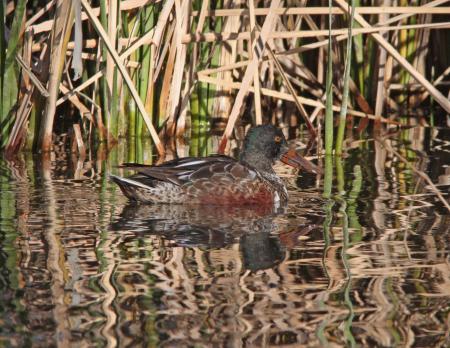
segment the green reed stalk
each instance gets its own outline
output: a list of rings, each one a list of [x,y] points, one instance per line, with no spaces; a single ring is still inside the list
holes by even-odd
[[[4,233],[2,237],[2,251],[7,255],[4,256],[5,265],[8,272],[3,274],[8,275],[8,281],[11,288],[18,289],[19,285],[17,269],[18,259],[16,243],[18,237],[18,233],[13,223],[16,216],[16,201],[14,193],[13,193],[9,177],[1,175],[0,178],[0,192],[3,192],[0,196],[0,224]],[[5,163],[0,159],[0,164],[5,169]]]
[[[191,125],[191,132],[190,141],[189,156],[199,156],[199,149],[198,136],[200,129],[200,121],[199,117],[200,113],[199,106],[199,89],[201,88],[200,83],[197,89],[196,87],[190,97]]]
[[[161,346],[160,341],[160,333],[158,327],[158,318],[156,310],[152,310],[146,317],[144,320],[144,330],[145,335],[144,342],[147,342],[147,347],[156,347]],[[155,300],[154,297],[156,297],[153,290],[150,290],[146,296],[148,300],[147,308],[151,308]],[[153,284],[156,283],[150,275],[151,274],[150,270],[147,272],[149,281]],[[155,289],[154,285],[149,287],[149,289]],[[150,259],[150,256],[146,257]],[[146,246],[146,251],[148,248]]]
[[[213,96],[212,98],[210,93],[209,87],[207,83],[199,83],[198,90],[198,97],[197,101],[198,105],[198,113],[196,123],[196,133],[198,149],[198,155],[202,155],[204,151],[204,146],[202,146],[202,142],[200,141],[201,135],[205,133],[205,132],[208,127],[208,120],[209,110],[212,104]]]
[[[207,133],[208,132],[204,131],[199,134],[198,139],[199,144],[200,156],[205,156],[209,155],[208,150],[208,138]]]
[[[336,174],[338,190],[338,193],[335,200],[340,204],[339,210],[341,218],[343,237],[343,244],[340,255],[346,273],[347,279],[344,288],[344,302],[348,309],[349,314],[344,324],[344,336],[350,347],[354,347],[356,344],[354,337],[351,331],[352,324],[354,316],[353,304],[350,297],[351,284],[352,280],[350,265],[349,265],[347,252],[349,245],[349,234],[348,223],[347,206],[345,186],[344,165],[343,161],[341,157],[336,157]]]
[[[348,205],[347,212],[349,220],[349,227],[353,230],[358,231],[358,233],[354,233],[355,238],[352,238],[352,241],[355,242],[362,240],[362,231],[361,226],[359,222],[357,212],[356,213],[357,205],[357,199],[361,191],[362,185],[362,173],[360,165],[355,165],[353,171],[354,175],[354,179],[352,183],[352,187],[349,193],[347,201]]]
[[[144,138],[140,137],[136,137],[135,140],[135,161],[138,163],[143,163],[144,155],[144,149],[143,142]],[[128,146],[131,146],[131,144],[128,144]]]
[[[328,41],[328,50],[326,80],[326,100],[325,123],[325,155],[331,155],[333,150],[333,98],[332,79],[333,75],[332,70],[332,38],[331,34],[332,24],[332,16],[331,12],[332,4],[332,0],[329,0],[328,3],[329,11],[328,24],[329,28]]]
[[[410,36],[411,31],[406,29],[404,30],[400,30],[399,35],[399,52],[404,58],[408,59],[409,56]],[[399,83],[403,85],[408,83],[410,76],[408,72],[403,69],[401,69],[399,73]],[[407,98],[407,93],[404,89],[398,96],[397,103],[403,103]],[[409,1],[405,0],[401,0],[399,6],[410,6]],[[402,24],[407,24],[414,19],[410,18],[402,21]],[[402,121],[405,121],[404,117],[402,117]],[[411,40],[414,41],[414,39]]]
[[[108,87],[106,78],[106,74],[101,77],[100,86],[102,113],[103,122],[107,128],[107,132],[110,131],[108,127],[109,123],[107,119],[108,112],[106,111],[109,109],[108,96]],[[102,25],[105,30],[108,26],[107,11],[107,0],[100,0],[100,21]],[[106,45],[102,44],[102,55],[103,63],[101,65],[103,69],[106,65],[106,58],[108,54],[107,50]],[[103,139],[103,135],[100,135],[99,138],[100,141],[104,141],[107,139]]]
[[[345,284],[344,291],[344,302],[348,309],[349,314],[344,324],[344,336],[350,347],[355,347],[356,343],[355,339],[351,331],[354,315],[353,303],[350,296],[352,280],[351,270],[350,268],[347,251],[350,243],[349,242],[348,216],[346,211],[347,205],[345,199],[342,199],[340,211],[343,217],[343,247],[341,251],[341,256],[343,265],[347,275],[347,280]]]
[[[152,57],[151,52],[151,45],[144,45],[140,50],[140,58],[141,66],[139,78],[139,93],[142,100],[146,105],[147,100],[148,92],[152,87],[153,81],[149,81],[150,74],[150,70],[152,65],[151,61]],[[141,14],[141,37],[155,26],[155,15],[154,17],[155,5],[151,5],[146,7],[144,11]],[[136,135],[140,138],[145,130],[145,127],[142,116],[140,116],[137,121]],[[152,110],[147,109],[150,119],[153,113]]]
[[[192,93],[190,97],[190,113],[191,119],[190,128],[191,132],[189,146],[189,156],[199,156],[199,150],[198,135],[200,132],[200,112],[201,114],[200,99],[202,94],[201,91],[202,88],[207,88],[207,84],[199,82],[194,88]],[[192,54],[198,65],[203,68],[205,58],[203,54],[202,48],[205,46],[200,43],[194,43],[192,49]],[[195,1],[193,5],[195,10],[200,10],[202,5],[202,1]],[[198,17],[194,18],[193,26],[197,32],[198,29]],[[204,25],[209,25],[209,19],[207,18]]]
[[[151,45],[149,52],[150,60],[149,64],[150,64],[148,73],[147,84],[148,84],[147,88],[147,92],[145,100],[145,108],[150,118],[153,120],[155,117],[154,109],[155,84],[153,80],[154,78],[155,64],[154,60],[155,56],[155,46]],[[153,17],[153,21],[156,21],[156,16],[154,12],[152,16]],[[145,131],[144,134],[148,134]],[[155,11],[155,7],[154,9],[153,11]],[[156,123],[155,121],[152,122]]]
[[[28,130],[25,145],[25,149],[29,151],[32,151],[35,141],[36,137],[36,133],[38,129],[36,105],[35,104],[32,108],[29,120],[28,126]]]
[[[0,257],[0,268],[2,284],[2,292],[13,294],[20,290],[22,287],[20,283],[21,275],[19,266],[21,259],[21,254],[18,250],[17,244],[20,233],[14,223],[16,217],[18,213],[16,210],[16,195],[13,193],[9,178],[4,176],[0,177],[0,192],[3,192],[0,196],[0,226],[2,226],[2,241],[1,239],[2,251]],[[18,297],[14,296],[11,300],[10,306],[14,308],[15,314],[23,318],[27,316],[26,312],[28,309]],[[22,328],[18,325],[14,325],[18,333]],[[4,168],[4,163],[0,163]],[[4,312],[2,307],[2,315]]]
[[[345,176],[343,163],[341,157],[337,157],[335,158],[336,164],[335,162],[336,170],[336,178],[337,184],[338,194],[342,196],[345,195]]]
[[[142,156],[137,158],[141,161],[138,163],[149,164],[153,164],[154,160],[154,155],[153,157],[155,147],[151,138],[152,137],[143,137],[141,138],[142,152]]]
[[[207,138],[205,135],[209,128],[209,115],[213,114],[214,101],[216,97],[216,87],[207,83],[199,82],[196,89],[197,93],[197,98],[193,103],[197,103],[194,107],[193,117],[192,122],[194,134],[196,138],[193,151],[196,151],[198,155],[206,155],[208,151],[208,143]],[[219,66],[220,62],[220,45],[215,46],[207,43],[199,43],[199,65],[203,68],[208,67],[208,63],[211,68]],[[214,32],[221,32],[223,21],[222,17],[215,17]],[[205,19],[204,27],[207,28],[213,26],[212,19],[209,17]],[[217,2],[215,7],[220,8],[222,2]]]
[[[378,46],[370,35],[368,35],[363,45],[363,59],[362,63],[363,75],[363,96],[370,102],[374,97],[374,87],[376,91],[376,84],[373,83],[373,79],[376,75],[375,68],[378,57]]]
[[[331,241],[330,235],[331,227],[333,220],[333,209],[335,202],[331,197],[333,173],[333,159],[332,155],[325,155],[325,167],[324,186],[324,190],[323,197],[328,199],[327,200],[324,206],[325,218],[323,224],[323,229],[324,247],[322,259],[322,267],[324,271],[327,278],[330,279],[330,275],[328,274],[327,261],[327,249],[329,248]],[[325,332],[329,322],[328,316],[326,316],[316,331],[316,335],[321,343],[321,346],[325,347],[329,346],[329,341]],[[322,299],[321,301],[321,306],[326,307]]]
[[[325,329],[326,329],[329,323],[329,319],[328,316],[324,316],[326,317],[321,320],[321,322],[316,331],[316,335],[319,340],[320,344],[320,346],[325,347],[329,347],[330,343],[325,333]],[[326,310],[326,304],[324,300],[319,300],[320,301],[321,309],[322,307],[325,313]],[[326,266],[323,266],[323,269],[326,270]],[[325,260],[323,260],[323,265],[325,265]]]
[[[200,105],[204,104],[203,110],[200,116],[200,126],[203,132],[207,130],[208,126],[208,116],[214,114],[214,102],[216,97],[217,97],[216,93],[217,89],[216,85],[203,84],[204,100],[200,100]],[[219,43],[216,47],[213,46],[214,52],[211,61],[211,69],[220,66],[221,47]],[[216,19],[214,28],[214,32],[221,32],[223,25],[223,18],[220,17]],[[205,45],[205,49],[202,55],[205,62],[207,58],[211,52],[209,47]],[[211,22],[208,20],[207,25]]]
[[[147,90],[148,84],[149,56],[145,53],[150,51],[150,46],[147,45],[146,47],[141,47],[137,55],[137,60],[140,64],[141,68],[137,70],[138,75],[137,78],[137,83],[139,95],[142,101],[145,103],[145,98]],[[134,133],[136,137],[135,141],[137,146],[137,144],[143,133],[143,118],[140,112],[137,111],[134,128]],[[143,35],[146,26],[145,22],[146,18],[145,13],[140,13],[139,17],[135,18],[137,20],[141,23],[139,32]]]
[[[198,117],[198,127],[197,138],[198,154],[203,156],[208,155],[211,147],[210,139],[207,134],[210,129],[210,117],[214,112],[215,98],[217,98],[217,88],[215,84],[201,83],[198,84],[198,108],[199,112]],[[211,45],[206,43],[200,43],[200,60],[202,68],[208,66],[212,68],[218,67],[220,64],[221,49],[222,45],[219,43]],[[224,21],[223,17],[214,17],[214,21],[212,17],[206,17],[204,27],[207,30],[213,28],[213,32],[220,33],[222,30]],[[213,7],[216,9],[223,8],[223,1],[221,0],[214,3]],[[201,2],[198,7],[201,8]]]
[[[333,173],[333,156],[331,155],[325,155],[325,163],[324,178],[324,182],[323,197],[326,198],[331,198],[332,189]]]
[[[409,62],[412,63],[414,62],[414,55],[415,53],[419,54],[419,52],[417,52],[417,46],[419,43],[416,39],[416,34],[417,30],[413,29],[409,29],[408,31],[407,29],[407,55],[406,57]],[[417,16],[411,16],[409,19],[409,24],[417,24]],[[406,85],[411,80],[411,76],[409,73],[405,72],[406,73],[405,80],[404,79]],[[413,1],[407,6],[419,6],[418,2],[417,1]]]
[[[397,309],[401,307],[401,302],[398,295],[398,283],[394,277],[390,276],[385,281],[384,291],[387,301],[391,304],[392,308],[386,315],[386,319],[388,330],[387,330],[390,335],[393,339],[392,346],[399,346],[402,341],[403,334],[402,332],[396,323],[396,320],[398,313]],[[416,279],[414,272],[412,273],[412,279]],[[419,269],[417,273],[420,274],[421,270]],[[426,299],[426,296],[422,296],[422,298]],[[389,258],[387,255],[384,257]],[[390,259],[385,261],[391,261]],[[427,293],[426,289],[424,293]]]
[[[2,106],[0,110],[0,123],[3,118],[3,97],[4,79],[6,52],[5,32],[4,29],[6,28],[4,7],[6,3],[3,0],[0,4],[0,97],[2,101]]]
[[[128,161],[135,162],[135,146],[133,146],[136,139],[136,129],[137,109],[136,104],[127,91],[124,95],[128,95],[127,102],[128,125]]]
[[[331,197],[332,190],[333,172],[333,159],[332,155],[325,155],[325,161],[324,190],[323,197],[327,199],[327,200],[324,206],[325,218],[323,224],[323,229],[324,247],[322,259],[322,267],[325,273],[327,278],[330,279],[330,275],[328,273],[327,262],[327,250],[330,245],[331,241],[330,235],[331,227],[333,220],[333,209],[335,202]],[[326,319],[322,321],[322,324],[317,328],[316,334],[322,346],[326,347],[330,345],[325,334],[325,330],[328,324],[328,320]]]
[[[119,163],[117,161],[113,161],[113,156],[108,156],[109,170],[105,170],[103,171],[100,183],[99,202],[99,220],[101,224],[99,234],[99,241],[95,248],[95,254],[99,264],[99,272],[103,272],[107,269],[108,263],[108,258],[106,255],[105,249],[109,238],[108,225],[104,223],[108,221],[108,215],[113,216],[113,211],[108,212],[108,208],[110,207],[114,210],[116,199],[115,191],[116,193],[118,191],[116,187],[112,186],[112,191],[108,191],[109,181],[107,172],[113,172],[117,175],[117,167]],[[89,283],[89,287],[95,291],[101,291],[97,282]],[[117,153],[117,146],[112,152]],[[103,162],[104,168],[106,168],[106,161]]]
[[[324,187],[323,196],[327,201],[324,207],[324,210],[326,214],[323,225],[323,233],[325,245],[324,244],[323,268],[326,273],[325,259],[326,255],[325,251],[330,244],[330,228],[332,223],[333,217],[333,211],[334,201],[331,197],[332,190],[333,174],[333,159],[332,155],[325,155]]]
[[[5,70],[6,47],[5,34],[5,3],[3,0],[0,4],[0,71],[2,74],[0,77],[0,91],[3,91],[3,73]]]
[[[136,133],[136,121],[138,117],[137,114],[137,106],[128,89],[127,88],[123,90],[123,94],[125,99],[125,107],[126,113],[125,118],[127,118],[127,158],[127,162],[136,162],[136,149],[135,145]],[[125,37],[130,37],[131,33],[133,29],[136,24],[136,16],[129,18],[128,14],[124,12],[122,15],[122,26],[123,32]],[[137,61],[137,53],[135,50],[130,56],[130,60]],[[138,87],[140,86],[136,84]]]
[[[198,135],[205,130],[206,123],[208,119],[208,101],[209,103],[208,84],[206,83],[200,82],[197,90],[198,96],[198,109],[196,128],[197,126],[197,133]]]
[[[112,83],[109,81],[108,87],[110,88],[109,109],[109,124],[107,123],[109,127],[111,133],[114,139],[118,139],[119,135],[123,135],[124,131],[124,118],[120,118],[119,111],[121,102],[119,92],[119,85],[118,80],[120,75],[117,67],[112,60],[108,62],[109,54],[106,56],[107,60],[106,66],[107,72],[107,81],[110,77],[108,70],[111,66],[112,76]],[[116,15],[119,16],[120,14],[120,0],[112,0],[112,4],[116,7]],[[115,39],[112,43],[114,47],[117,47],[117,40],[119,40],[119,35],[116,33],[114,33]],[[111,20],[111,18],[108,18],[108,25],[116,25],[113,23],[118,23],[117,17],[116,20]],[[108,34],[110,33],[109,30],[112,29],[108,27]],[[115,32],[118,28],[114,28]],[[107,14],[110,16],[112,14]]]
[[[37,148],[39,139],[39,132],[41,124],[41,117],[38,115],[42,115],[45,109],[45,104],[46,98],[42,96],[38,95],[35,100],[35,102],[32,108],[28,126],[27,137],[25,149],[29,151],[32,151]]]
[[[407,58],[408,52],[408,31],[409,30],[405,29],[404,30],[400,30],[399,35],[399,52],[402,56],[403,57]],[[400,83],[402,84],[406,83],[407,76],[409,76],[409,75],[406,71],[402,69],[400,72]],[[400,0],[400,2],[399,6],[408,6],[408,1],[406,0]],[[401,24],[406,24],[408,23],[408,19],[404,19]],[[405,96],[403,95],[404,96],[400,96],[400,98],[403,102]]]
[[[341,108],[340,110],[339,123],[336,141],[336,155],[340,156],[342,153],[346,123],[346,116],[348,104],[349,85],[351,65],[352,49],[352,39],[347,39],[346,57],[344,75],[344,84],[343,91]],[[351,38],[354,19],[355,6],[354,5],[354,0],[351,0],[351,13],[348,31],[348,37]]]
[[[119,133],[118,110],[118,82],[117,84],[118,74],[117,67],[114,68],[113,80],[112,91],[110,109],[110,130],[115,139],[117,139]]]
[[[17,101],[18,93],[18,87],[19,71],[16,64],[15,57],[20,48],[21,42],[20,32],[23,22],[23,18],[26,6],[26,0],[19,0],[16,4],[13,22],[9,34],[9,39],[7,43],[4,41],[5,36],[4,27],[5,29],[4,6],[4,2],[2,2],[1,9],[1,17],[0,24],[2,28],[0,31],[0,94],[1,101],[0,106],[0,148],[4,147],[7,143],[9,135],[14,123],[14,119],[11,115],[12,110]]]
[[[375,68],[377,57],[377,51],[378,47],[375,43],[371,36],[367,36],[366,40],[363,46],[364,47],[363,58],[363,63],[362,67],[363,71],[363,82],[364,80],[363,88],[364,92],[363,96],[370,102],[374,97],[373,96],[374,86],[373,79],[375,75]]]
[[[205,84],[203,89],[204,93],[204,100],[200,99],[200,105],[204,104],[204,109],[201,115],[200,124],[203,134],[209,130],[209,121],[208,117],[214,113],[215,100],[217,97],[217,91],[218,87],[215,85]],[[215,45],[205,45],[204,50],[202,54],[204,62],[206,63],[208,58],[212,52],[211,64],[211,68],[219,67],[220,63],[221,49],[222,45],[218,43]],[[213,27],[214,32],[218,33],[222,32],[224,21],[224,17],[215,17],[214,23],[211,17],[209,17],[205,22],[205,26],[210,28]],[[207,152],[208,143],[206,139],[202,143],[200,138],[200,148],[203,154]],[[224,8],[224,1],[220,0],[215,3],[215,9]]]
[[[217,89],[216,85],[212,84],[214,85],[207,85],[205,90],[207,91],[206,104],[206,115],[211,115],[214,111],[214,101],[217,96],[216,93]],[[211,62],[211,67],[214,68],[219,66],[220,64],[220,60],[221,52],[220,45],[216,45],[214,53]],[[218,22],[215,29],[215,32],[221,32],[222,24],[222,19],[218,19]],[[206,116],[204,122],[207,122]]]
[[[353,53],[354,51],[355,64],[353,64],[353,78],[363,96],[367,97],[365,94],[365,90],[364,67],[364,52],[363,47],[364,49],[363,35],[356,35],[353,39]],[[361,0],[354,0],[354,7],[361,7]],[[354,24],[357,29],[361,25],[354,23]]]

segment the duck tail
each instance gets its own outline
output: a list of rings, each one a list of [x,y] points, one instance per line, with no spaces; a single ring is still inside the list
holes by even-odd
[[[116,183],[119,187],[124,195],[128,198],[135,201],[138,201],[137,197],[138,193],[138,191],[144,189],[148,191],[149,187],[137,181],[131,179],[125,178],[111,174],[109,174],[109,176],[110,180]]]

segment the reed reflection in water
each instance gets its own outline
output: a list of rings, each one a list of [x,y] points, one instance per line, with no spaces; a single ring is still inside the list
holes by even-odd
[[[54,162],[45,159],[2,162],[0,166],[1,203],[0,228],[0,341],[7,346],[157,346],[251,347],[274,346],[298,347],[339,346],[395,346],[444,347],[449,345],[449,322],[450,270],[448,253],[450,217],[427,191],[402,167],[371,168],[369,156],[382,156],[380,148],[374,152],[355,152],[346,163],[333,162],[339,192],[348,192],[330,200],[321,199],[322,187],[316,188],[313,177],[303,177],[298,185],[295,177],[287,175],[291,200],[285,212],[261,209],[218,209],[213,207],[151,206],[131,206],[104,174],[109,162],[70,165],[70,161]],[[440,177],[447,175],[439,171],[431,174]]]

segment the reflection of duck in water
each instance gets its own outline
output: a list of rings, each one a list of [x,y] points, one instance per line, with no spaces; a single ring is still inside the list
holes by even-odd
[[[288,149],[287,142],[281,131],[270,125],[253,127],[246,136],[242,153],[239,160],[226,156],[218,155],[200,158],[191,157],[172,160],[160,165],[151,166],[128,164],[123,167],[135,170],[139,173],[127,178],[111,175],[111,179],[118,184],[124,194],[131,200],[147,203],[186,203],[227,206],[260,204],[273,205],[285,204],[288,198],[287,191],[283,182],[275,173],[272,166],[277,159],[291,166],[315,172],[319,169],[292,150]]]
[[[284,257],[286,248],[294,247],[299,235],[305,235],[317,226],[313,225],[292,227],[287,231],[286,221],[279,214],[283,211],[266,205],[260,206],[245,206],[235,207],[227,206],[219,208],[212,206],[204,206],[200,209],[194,205],[140,205],[132,204],[125,206],[118,220],[112,224],[112,229],[119,231],[123,230],[133,234],[158,235],[178,246],[191,247],[222,248],[238,242],[243,259],[245,268],[253,271],[270,268],[281,262]]]

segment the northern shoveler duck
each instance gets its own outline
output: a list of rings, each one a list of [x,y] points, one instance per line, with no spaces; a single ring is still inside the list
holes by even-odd
[[[189,157],[172,160],[159,165],[153,165],[123,164],[124,168],[136,170],[137,174],[127,178],[111,175],[111,179],[118,184],[123,193],[131,200],[146,203],[162,203],[226,205],[273,204],[279,205],[287,202],[288,194],[285,186],[281,178],[277,176],[272,167],[276,160],[280,160],[286,164],[313,172],[317,172],[317,167],[299,155],[293,150],[289,150],[287,142],[281,130],[269,125],[252,127],[246,136],[239,160],[223,155],[215,155],[207,157]]]

